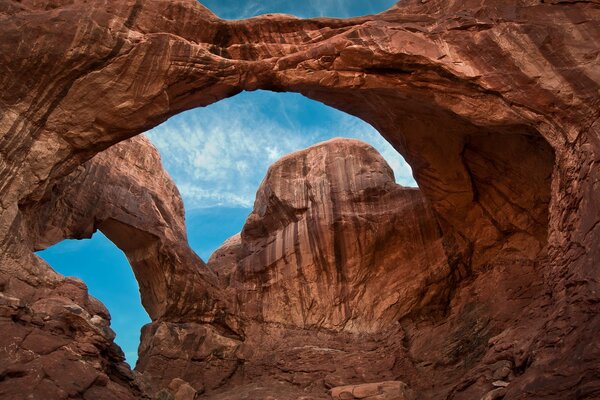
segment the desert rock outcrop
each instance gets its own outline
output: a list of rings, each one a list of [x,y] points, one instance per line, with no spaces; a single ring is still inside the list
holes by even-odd
[[[184,219],[183,203],[177,189],[168,174],[163,170],[158,152],[145,137],[139,136],[121,143],[98,155],[66,177],[53,184],[42,198],[33,203],[21,207],[28,222],[29,238],[35,250],[43,249],[61,240],[89,238],[96,230],[100,230],[125,253],[129,260],[140,286],[143,304],[153,321],[174,313],[181,316],[187,312],[197,315],[216,309],[217,296],[205,293],[216,286],[216,279],[205,267],[205,263],[188,247]],[[207,284],[200,287],[195,286],[201,281]]]
[[[345,383],[353,379],[364,381],[391,379],[390,369],[403,352],[397,321],[408,316],[443,314],[458,278],[452,276],[441,241],[441,233],[431,209],[418,190],[397,185],[390,167],[371,146],[355,140],[335,139],[286,156],[272,165],[258,191],[254,208],[241,233],[230,238],[214,254],[207,265],[221,280],[223,296],[231,301],[227,312],[236,316],[237,336],[197,323],[154,323],[144,329],[138,367],[147,379],[162,386],[179,376],[197,387],[206,387],[209,392],[224,387],[223,379],[246,381],[271,376],[271,383],[289,380],[313,396],[323,395],[324,385]],[[320,332],[321,337],[311,338],[312,333]]]
[[[386,382],[357,385],[352,385],[333,388],[331,391],[332,398],[335,400],[351,400],[355,399],[376,400],[410,400],[415,399],[413,395],[403,382],[395,381]]]
[[[433,313],[444,308],[447,303],[452,285],[451,273],[443,247],[437,220],[418,189],[404,188],[396,184],[391,168],[373,148],[362,142],[338,139],[319,144],[281,159],[271,166],[257,193],[254,209],[245,224],[234,257],[224,255],[231,253],[237,236],[226,242],[225,247],[216,251],[209,265],[226,283],[237,300],[236,313],[254,320],[306,328],[340,330],[359,333],[379,331],[410,314]]]
[[[110,210],[110,201],[100,201],[97,214],[110,237],[128,253],[142,287],[142,297],[154,321],[145,331],[144,343],[151,343],[153,335],[172,335],[183,326],[227,345],[223,351],[200,353],[197,370],[212,362],[206,376],[174,377],[159,388],[167,389],[175,377],[198,392],[206,384],[206,397],[258,392],[254,399],[307,388],[317,394],[338,386],[400,380],[426,398],[474,399],[501,392],[506,399],[592,399],[600,397],[599,303],[600,210],[597,199],[600,188],[599,4],[595,1],[477,1],[407,0],[378,15],[357,18],[304,20],[279,14],[238,21],[222,21],[195,0],[99,1],[67,0],[7,0],[0,2],[0,276],[2,341],[0,348],[0,394],[43,394],[47,397],[132,398],[144,396],[112,343],[105,308],[87,295],[84,284],[58,276],[32,252],[62,238],[90,235],[91,228],[89,204],[67,204],[70,209],[46,230],[41,217],[66,188],[59,185],[95,155],[189,108],[204,106],[244,90],[262,89],[298,92],[359,117],[372,124],[411,164],[422,195],[437,223],[452,282],[443,311],[421,314],[399,312],[397,322],[356,342],[352,330],[366,327],[369,316],[357,315],[356,324],[343,324],[350,313],[329,313],[325,320],[345,329],[329,331],[312,319],[294,319],[297,329],[267,323],[274,313],[262,306],[259,313],[241,310],[238,299],[228,302],[229,287],[190,252],[182,232],[176,200],[143,198],[143,184],[153,190],[152,177],[134,176],[126,210]],[[251,228],[230,244],[230,257],[240,245],[261,242]],[[81,187],[106,200],[98,184]],[[248,282],[231,266],[231,281]],[[136,237],[132,250],[119,236]],[[500,379],[509,385],[499,390],[492,384]],[[126,160],[115,155],[111,170]],[[148,174],[161,175],[156,164]],[[141,263],[147,263],[152,274],[145,273]],[[81,196],[82,203],[96,197]]]

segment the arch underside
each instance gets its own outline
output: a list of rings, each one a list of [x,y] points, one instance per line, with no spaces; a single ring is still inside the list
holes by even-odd
[[[2,88],[0,126],[0,207],[2,325],[16,337],[48,337],[42,349],[26,342],[0,355],[6,361],[0,386],[26,380],[30,371],[47,370],[65,358],[66,350],[82,355],[87,364],[74,383],[47,376],[35,386],[82,395],[90,390],[130,398],[166,387],[179,371],[188,371],[183,380],[212,392],[273,377],[304,387],[322,373],[305,367],[323,364],[322,354],[308,351],[304,364],[277,366],[268,354],[278,354],[282,360],[298,360],[297,347],[329,348],[345,343],[344,356],[334,356],[332,364],[355,365],[358,357],[372,372],[352,372],[368,382],[401,379],[428,398],[475,398],[490,391],[490,381],[504,368],[510,382],[505,398],[593,398],[598,394],[597,377],[600,359],[594,334],[600,326],[597,297],[600,221],[598,205],[599,106],[597,60],[599,7],[591,2],[551,3],[406,1],[379,15],[344,20],[330,19],[301,20],[285,16],[270,16],[241,21],[221,21],[195,1],[157,1],[106,3],[9,1],[0,6],[2,54],[12,54],[0,64]],[[382,330],[357,339],[352,332],[327,330],[316,340],[309,327],[283,326],[252,319],[230,302],[222,283],[188,247],[180,198],[150,146],[141,137],[113,146],[156,125],[180,111],[213,103],[244,90],[295,91],[370,122],[410,163],[430,213],[440,228],[440,238],[449,271],[441,282],[434,307],[414,310]],[[140,285],[143,303],[154,322],[144,329],[138,370],[147,377],[143,384],[128,375],[107,331],[107,312],[79,284],[59,277],[31,253],[63,239],[87,237],[99,228],[127,254]],[[333,371],[322,387],[340,386],[352,377]],[[90,339],[97,351],[85,351]],[[36,355],[23,362],[25,352]],[[270,347],[260,346],[269,337]]]

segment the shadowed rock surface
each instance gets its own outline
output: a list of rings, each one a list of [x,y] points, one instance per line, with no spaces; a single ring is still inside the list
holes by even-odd
[[[230,301],[228,312],[236,317],[235,332],[219,331],[205,324],[157,322],[144,328],[138,369],[151,384],[163,388],[178,376],[196,386],[218,393],[228,390],[232,382],[262,381],[267,388],[281,382],[293,383],[292,398],[298,392],[311,398],[326,398],[326,389],[356,380],[366,382],[391,379],[409,360],[402,343],[405,336],[396,322],[408,316],[442,316],[456,281],[447,264],[436,219],[418,189],[404,188],[395,183],[391,168],[371,146],[355,140],[335,139],[286,156],[272,165],[258,191],[254,209],[240,234],[229,239],[211,258],[207,266],[217,274],[222,286],[222,296]]]
[[[299,19],[278,14],[239,21],[222,21],[194,0],[160,1],[0,1],[0,252],[0,341],[0,395],[9,398],[26,394],[36,398],[138,398],[164,390],[190,394],[190,387],[207,398],[327,398],[330,387],[401,380],[424,399],[473,399],[503,396],[507,399],[594,399],[600,397],[600,278],[597,266],[600,259],[600,121],[599,67],[600,7],[596,1],[404,1],[379,15],[348,19]],[[280,258],[305,254],[311,245],[295,240],[289,230],[315,220],[301,195],[312,190],[277,194],[277,184],[269,189],[286,207],[269,203],[267,192],[259,192],[258,207],[239,238],[229,243],[218,278],[188,248],[184,233],[180,201],[157,161],[122,148],[80,167],[96,154],[189,108],[204,106],[244,90],[296,91],[370,122],[410,163],[429,210],[413,226],[439,226],[440,240],[424,235],[446,259],[434,272],[447,277],[443,284],[410,280],[433,298],[388,314],[362,303],[384,304],[397,281],[381,287],[381,300],[366,286],[363,294],[336,277],[327,293],[309,308],[299,282],[291,278],[298,262]],[[144,329],[138,379],[134,379],[112,341],[107,312],[80,282],[60,277],[31,252],[65,238],[87,236],[98,227],[128,254],[153,323]],[[326,224],[348,236],[363,235],[368,224],[354,227],[330,209]],[[301,300],[285,311],[260,299],[281,303],[283,288]],[[351,258],[348,272],[360,274],[367,261]],[[280,272],[285,279],[262,286],[267,271]],[[376,253],[344,243],[350,257]],[[267,237],[283,245],[267,253],[254,246],[269,245]],[[376,239],[396,258],[404,249]],[[338,204],[337,197],[317,193],[322,204]],[[318,264],[329,267],[344,256],[333,249],[334,259]],[[344,299],[345,306],[325,307],[331,298]],[[356,192],[356,207],[369,200]],[[391,278],[401,272],[384,265]],[[365,279],[377,288],[378,275]],[[261,281],[260,291],[247,290]],[[320,248],[330,251],[325,237]],[[493,382],[509,383],[498,389]]]
[[[385,400],[409,400],[414,399],[414,395],[410,391],[403,382],[391,381],[390,382],[386,382],[358,385],[352,385],[335,388],[331,390],[331,395],[334,400],[370,399]]]

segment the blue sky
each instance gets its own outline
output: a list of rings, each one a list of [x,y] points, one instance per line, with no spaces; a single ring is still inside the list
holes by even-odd
[[[290,14],[305,18],[320,17],[349,17],[366,15],[381,12],[389,8],[397,2],[393,0],[282,0],[267,0],[263,1],[249,0],[205,0],[200,2],[210,9],[221,18],[230,19],[240,19],[270,13],[281,13]]]
[[[164,166],[179,186],[186,208],[186,219],[190,245],[205,260],[227,238],[240,231],[252,207],[255,193],[269,166],[281,156],[334,137],[350,137],[365,141],[377,148],[394,170],[397,182],[406,186],[416,186],[409,167],[398,153],[369,125],[356,118],[293,93],[256,92],[246,92],[204,108],[194,109],[174,117],[146,134],[160,151]],[[150,320],[141,305],[138,286],[126,257],[98,231],[91,240],[62,242],[38,254],[63,275],[80,277],[88,286],[91,294],[101,300],[111,312],[113,329],[117,334],[116,341],[124,351],[128,362],[133,366],[137,358],[140,328]],[[210,0],[203,3],[221,17],[232,19],[244,18],[265,13],[290,13],[303,17],[330,16],[345,17],[361,15],[382,11],[393,5],[395,1],[335,0],[311,0],[300,2],[295,0],[237,1]]]
[[[134,364],[137,357],[137,349],[141,327],[151,321],[141,304],[138,285],[126,258],[120,250],[101,233],[97,232],[92,239],[79,241],[73,240],[66,240],[38,254],[59,272],[67,276],[74,276],[80,278],[86,283],[91,294],[102,301],[111,313],[111,327],[117,334],[116,340],[125,353],[128,361]]]
[[[394,170],[397,181],[405,186],[414,186],[410,168],[399,154],[371,126],[359,119],[294,93],[275,93],[263,91],[242,93],[232,98],[223,100],[206,108],[200,108],[177,115],[146,134],[160,151],[164,166],[175,180],[182,195],[188,212],[211,207],[229,207],[252,208],[256,190],[271,164],[284,155],[334,137],[349,137],[364,140],[377,148]]]

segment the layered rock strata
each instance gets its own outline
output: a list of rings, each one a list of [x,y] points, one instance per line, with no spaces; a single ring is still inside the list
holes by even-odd
[[[26,240],[13,247],[14,255],[29,260],[8,273],[5,269],[0,276],[3,292],[0,302],[2,334],[0,398],[58,399],[75,398],[98,399],[136,399],[144,396],[120,349],[113,342],[115,335],[109,326],[110,314],[100,302],[89,295],[84,283],[74,278],[65,278],[56,273],[30,251],[43,249],[61,240],[88,238],[100,228],[126,253],[140,283],[143,302],[152,317],[157,318],[169,304],[166,288],[185,275],[181,274],[185,269],[195,274],[200,273],[197,264],[204,265],[186,246],[182,203],[176,188],[161,168],[159,155],[146,139],[140,136],[115,146],[82,165],[65,178],[54,182],[42,198],[20,206]],[[188,257],[175,278],[168,272],[177,267],[172,254]],[[182,292],[190,291],[183,282],[179,282]]]
[[[254,320],[309,329],[341,330],[358,333],[378,332],[408,315],[430,314],[443,310],[448,302],[453,279],[442,244],[441,234],[435,217],[418,189],[404,188],[395,183],[392,170],[378,153],[369,145],[353,140],[332,140],[282,158],[272,165],[258,191],[254,207],[241,233],[226,242],[224,248],[217,250],[209,262],[209,267],[216,272],[236,299],[235,313]]]
[[[391,167],[370,145],[354,140],[335,139],[286,156],[272,165],[258,191],[254,208],[241,233],[231,238],[211,257],[208,266],[220,279],[223,296],[231,301],[227,312],[236,318],[237,337],[198,324],[156,323],[144,328],[138,368],[154,385],[167,386],[172,378],[181,377],[196,387],[219,393],[227,390],[225,383],[264,380],[267,387],[279,381],[289,381],[312,396],[326,396],[326,389],[332,385],[341,385],[357,379],[361,382],[392,379],[394,364],[405,365],[408,358],[404,351],[397,321],[409,317],[442,315],[457,282],[448,265],[436,219],[419,190],[396,185]]]
[[[160,155],[145,137],[139,136],[121,143],[99,154],[66,177],[53,184],[40,200],[20,206],[28,224],[29,239],[34,250],[40,250],[65,239],[82,239],[91,237],[96,230],[100,230],[126,254],[140,287],[141,301],[153,321],[175,313],[184,319],[185,314],[196,316],[224,308],[215,305],[219,298],[217,294],[209,294],[211,290],[216,291],[217,278],[207,270],[204,263],[188,246],[184,218],[183,204],[177,188],[162,167]]]
[[[109,314],[86,294],[84,285],[57,276],[31,252],[63,237],[77,237],[79,233],[55,230],[47,238],[36,211],[62,179],[99,152],[145,130],[186,109],[207,105],[243,90],[265,89],[298,92],[357,116],[372,124],[407,159],[438,223],[448,267],[456,281],[442,315],[403,315],[388,342],[364,340],[367,352],[384,354],[395,363],[370,362],[380,373],[370,376],[350,373],[343,382],[322,383],[322,388],[400,379],[427,398],[471,399],[491,395],[497,380],[510,383],[502,391],[506,399],[598,398],[600,305],[597,262],[600,258],[599,160],[600,148],[598,49],[600,8],[596,1],[477,1],[407,0],[378,15],[358,18],[304,20],[277,14],[240,21],[222,21],[194,0],[108,1],[0,1],[0,265],[3,332],[7,332],[0,356],[3,395],[51,393],[57,398],[85,396],[88,391],[108,390],[103,396],[140,397],[104,330]],[[276,328],[261,321],[240,323],[237,304],[228,304],[216,278],[194,257],[154,264],[152,283],[140,267],[144,303],[155,320],[152,326],[191,323],[242,343],[248,352],[263,334],[284,338],[289,328]],[[286,368],[270,375],[277,363],[265,353],[263,367],[245,375],[253,381],[236,381],[236,374],[226,375],[220,387],[257,387],[270,376],[287,376],[293,388],[323,361],[311,349],[311,368]],[[91,373],[72,379],[51,378],[54,370],[69,371],[76,358],[83,358]],[[302,327],[297,333],[302,342],[323,349],[313,332]],[[276,339],[272,349],[285,361],[295,360],[291,349],[278,349]],[[91,337],[101,350],[85,352],[79,346]],[[62,339],[47,348],[35,347],[51,334]],[[112,229],[116,244],[130,218]],[[335,343],[349,333],[343,330],[325,335]],[[350,329],[343,313],[333,325]],[[170,285],[189,287],[181,298]],[[134,247],[148,249],[148,238],[141,238]],[[189,253],[183,237],[177,254]],[[165,253],[143,250],[144,258]],[[259,313],[269,320],[271,313],[261,307]],[[198,295],[198,306],[189,304]]]

